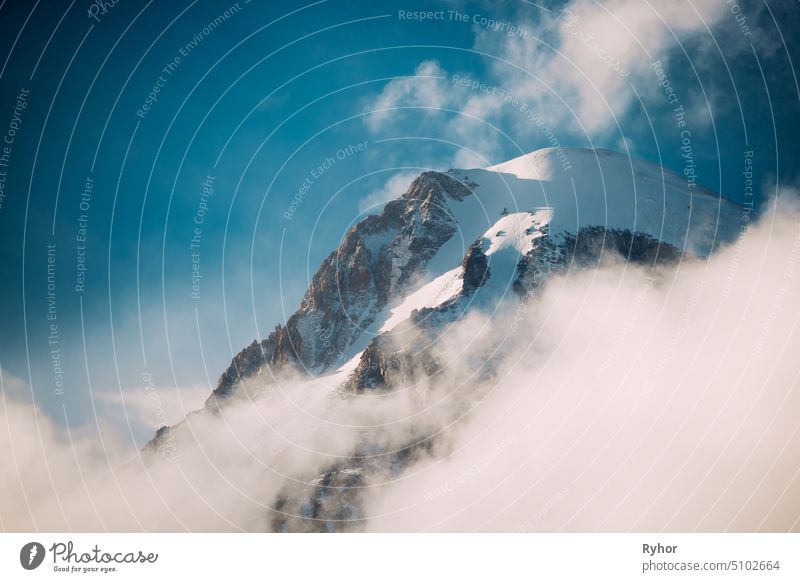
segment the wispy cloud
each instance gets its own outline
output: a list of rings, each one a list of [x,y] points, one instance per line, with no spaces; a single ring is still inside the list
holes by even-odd
[[[365,122],[371,133],[385,137],[418,137],[435,136],[435,139],[451,146],[453,155],[441,165],[448,167],[484,167],[499,161],[494,157],[499,151],[498,146],[501,139],[488,114],[495,110],[486,101],[497,101],[499,97],[461,90],[453,83],[454,77],[434,59],[421,62],[412,75],[391,80],[379,94],[365,104]]]
[[[552,11],[537,22],[527,23],[538,33],[525,38],[511,38],[494,35],[489,31],[477,31],[476,47],[507,60],[492,65],[496,76],[504,79],[511,92],[529,101],[552,124],[591,134],[596,131],[613,129],[617,117],[623,116],[639,94],[653,94],[658,92],[657,82],[650,69],[651,62],[668,58],[671,50],[680,50],[681,43],[696,35],[709,34],[708,28],[725,16],[725,7],[711,0],[690,3],[672,2],[658,4],[628,0],[600,3],[584,0],[573,0],[560,9]]]
[[[366,213],[373,214],[380,210],[380,207],[387,202],[400,196],[407,190],[413,180],[419,175],[419,171],[403,171],[393,175],[385,181],[383,185],[369,192],[359,203],[359,211]]]
[[[371,529],[378,531],[655,531],[797,531],[800,527],[800,505],[790,493],[796,479],[796,459],[800,453],[800,433],[794,411],[800,403],[796,366],[789,355],[800,349],[797,315],[800,308],[800,215],[796,201],[773,208],[760,224],[709,262],[691,261],[655,273],[620,263],[558,278],[526,306],[509,315],[465,319],[460,337],[441,347],[458,364],[482,347],[502,345],[504,362],[488,387],[466,381],[439,405],[447,408],[465,400],[480,401],[471,413],[445,428],[434,452],[407,470],[406,476],[370,499]],[[797,196],[784,190],[784,199]]]
[[[145,382],[145,387],[131,388],[114,392],[97,392],[94,397],[103,407],[103,414],[116,420],[122,426],[130,426],[136,433],[146,431],[152,433],[156,428],[177,424],[190,412],[200,409],[209,395],[209,388],[205,386],[187,387],[189,388],[161,387]]]
[[[572,0],[559,9],[545,10],[518,9],[511,20],[533,34],[519,35],[501,34],[487,27],[474,26],[475,50],[487,56],[487,78],[469,77],[476,85],[461,86],[452,82],[458,71],[446,71],[437,61],[422,61],[412,76],[391,81],[375,99],[367,104],[366,110],[380,110],[366,118],[371,132],[394,132],[419,126],[413,120],[425,119],[422,128],[489,157],[501,151],[499,145],[514,150],[509,138],[524,144],[537,138],[537,124],[523,122],[530,111],[566,140],[585,142],[616,131],[617,126],[640,97],[663,101],[662,89],[651,65],[656,62],[666,63],[694,46],[699,38],[717,36],[729,47],[775,44],[756,24],[762,8],[747,5],[750,27],[746,36],[729,5],[712,0],[657,3],[627,0],[599,3],[588,0]],[[700,119],[707,119],[711,112],[702,113],[705,102],[697,103],[697,95],[684,95],[682,104]],[[686,65],[703,69],[713,56],[695,51],[695,62]],[[424,114],[404,111],[402,107],[427,107]],[[435,115],[436,108],[452,109],[458,113]],[[712,100],[715,94],[713,85],[705,89]],[[497,128],[506,128],[509,135],[503,135]],[[716,47],[712,40],[703,46]]]
[[[420,63],[415,70],[412,76],[396,78],[389,82],[375,99],[366,107],[370,114],[366,119],[366,123],[371,130],[376,131],[383,129],[389,124],[395,122],[402,114],[402,108],[421,108],[422,114],[426,116],[434,116],[439,108],[448,106],[451,102],[446,90],[447,82],[447,73],[436,60],[427,60]]]

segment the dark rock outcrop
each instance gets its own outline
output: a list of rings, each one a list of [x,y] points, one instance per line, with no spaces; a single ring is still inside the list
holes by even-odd
[[[379,448],[370,447],[334,466],[303,486],[292,485],[279,498],[273,509],[273,516],[268,530],[278,532],[350,532],[363,530],[367,520],[363,512],[365,497],[374,491],[380,484],[397,476],[413,455],[423,455],[431,451],[433,441],[429,438],[424,438],[399,450],[393,451],[384,451]]]
[[[490,273],[489,262],[482,248],[481,241],[475,241],[469,248],[461,264],[463,268],[463,292],[467,293],[475,290],[482,286],[489,277]]]

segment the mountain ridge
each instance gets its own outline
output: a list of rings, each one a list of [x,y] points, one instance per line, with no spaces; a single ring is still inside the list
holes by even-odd
[[[366,217],[348,230],[338,247],[326,257],[312,279],[297,311],[265,338],[255,341],[235,355],[202,410],[220,415],[230,398],[256,397],[286,373],[332,382],[342,396],[390,392],[397,387],[435,379],[444,367],[430,351],[440,337],[466,313],[477,310],[491,315],[505,302],[520,301],[543,286],[553,274],[597,265],[608,252],[635,263],[653,266],[691,256],[706,256],[737,237],[741,207],[710,190],[682,188],[680,174],[606,150],[566,150],[571,166],[563,167],[560,151],[545,148],[488,168],[423,172],[400,197],[388,202],[379,214]],[[408,450],[402,448],[375,465],[356,458],[333,465],[329,472],[312,479],[307,492],[288,491],[282,504],[297,497],[300,507],[314,507],[313,522],[335,530],[346,506],[350,516],[358,514],[352,490],[372,474],[400,465]],[[323,526],[310,526],[298,512],[293,519],[284,515],[275,529],[319,531]],[[144,449],[152,452],[187,420],[175,427],[162,427]],[[338,484],[341,506],[331,502],[331,483]],[[480,374],[491,374],[492,361]]]
[[[254,342],[236,355],[220,379],[206,406],[215,407],[214,400],[228,398],[236,384],[254,376],[265,380],[264,365],[279,370],[290,366],[311,374],[327,373],[354,355],[350,348],[393,299],[408,292],[408,285],[415,277],[424,276],[426,267],[444,245],[457,246],[453,236],[458,228],[462,245],[449,259],[450,266],[465,259],[465,251],[485,231],[465,227],[464,212],[458,212],[464,201],[481,193],[478,216],[490,230],[494,224],[489,214],[556,206],[557,221],[548,220],[549,236],[576,235],[583,226],[602,227],[611,231],[639,233],[699,256],[709,255],[717,243],[734,239],[729,225],[734,203],[701,186],[688,193],[688,207],[676,214],[673,198],[680,196],[679,185],[686,183],[679,174],[652,163],[639,160],[607,150],[574,148],[563,150],[544,148],[483,169],[423,172],[402,196],[387,203],[379,215],[370,215],[352,227],[314,275],[297,311],[263,340]],[[564,203],[565,184],[584,196],[585,204]],[[565,171],[559,152],[565,151],[571,167]],[[602,196],[587,197],[594,183]],[[715,225],[710,240],[703,222]],[[658,213],[659,180],[664,209]],[[619,205],[619,190],[626,193],[623,200],[631,203]],[[433,275],[448,273],[432,266]],[[506,203],[499,212],[500,198]],[[584,218],[575,219],[583,210]]]

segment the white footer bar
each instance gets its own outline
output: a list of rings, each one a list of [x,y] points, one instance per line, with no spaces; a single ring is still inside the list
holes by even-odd
[[[412,582],[433,580],[486,581],[524,580],[571,581],[597,580],[710,581],[746,580],[776,582],[800,580],[800,534],[337,534],[0,534],[0,580],[189,580],[193,575],[202,580],[317,580],[326,582],[371,580]]]

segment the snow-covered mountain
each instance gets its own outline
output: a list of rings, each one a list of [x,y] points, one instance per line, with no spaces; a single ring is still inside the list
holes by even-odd
[[[701,187],[690,188],[683,177],[662,167],[602,149],[543,149],[489,168],[422,173],[402,196],[387,203],[379,215],[365,218],[347,232],[339,246],[322,262],[296,312],[266,338],[243,349],[223,373],[202,414],[215,414],[232,398],[257,395],[287,371],[309,377],[309,390],[320,380],[336,386],[340,395],[388,391],[424,376],[433,377],[441,366],[426,350],[454,322],[473,309],[489,313],[508,302],[518,302],[544,284],[551,275],[569,268],[595,264],[607,251],[618,254],[630,261],[653,265],[680,259],[683,255],[706,256],[738,235],[741,207]],[[317,478],[306,493],[287,495],[281,513],[310,519],[282,517],[273,523],[273,529],[326,529],[319,525],[358,515],[357,487],[371,467],[355,455]],[[410,451],[403,449],[382,460],[395,468]],[[164,428],[147,446],[152,450],[171,429]],[[340,491],[334,499],[328,492]]]
[[[481,306],[512,293],[526,294],[531,264],[548,269],[587,259],[610,247],[632,261],[672,259],[683,253],[706,257],[718,244],[733,240],[737,234],[741,209],[735,204],[704,188],[689,189],[682,176],[658,166],[606,150],[576,149],[543,149],[489,168],[422,173],[403,196],[388,203],[379,216],[369,216],[348,231],[338,248],[324,260],[296,312],[261,342],[254,342],[237,355],[224,373],[207,405],[213,407],[249,381],[259,387],[280,369],[291,367],[316,376],[355,369],[359,355],[381,334],[386,333],[424,309],[441,308],[481,286]]]

